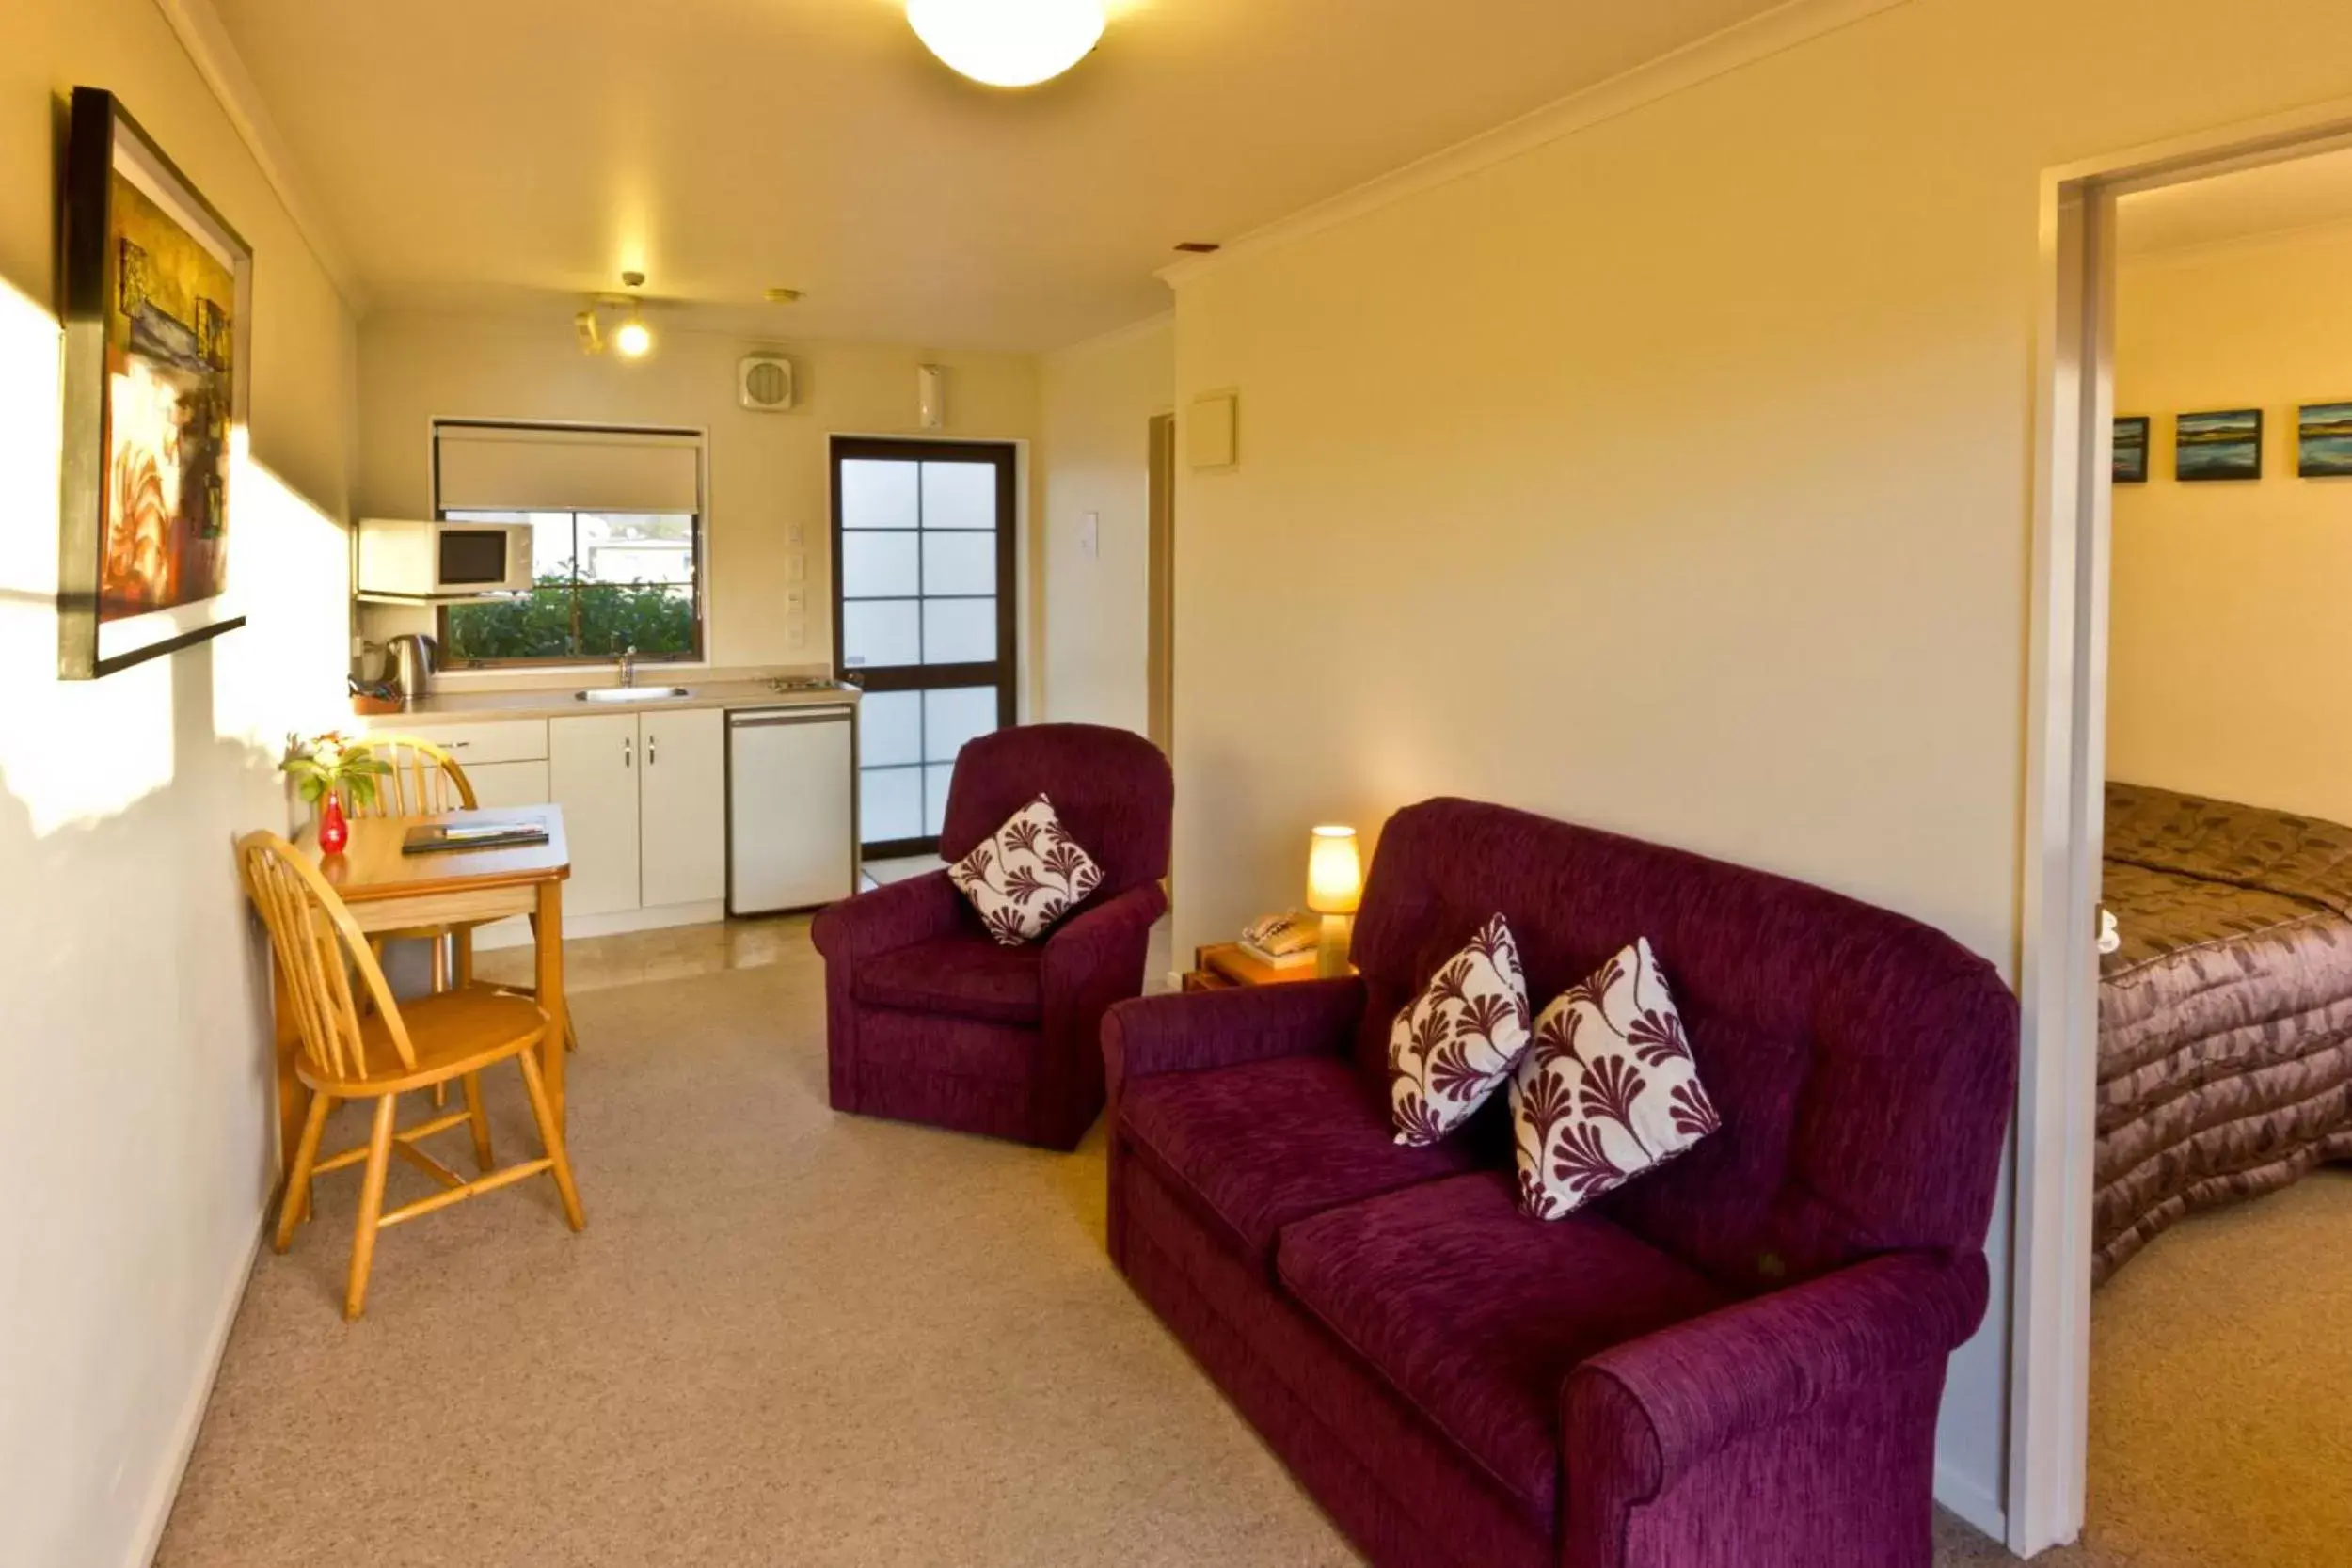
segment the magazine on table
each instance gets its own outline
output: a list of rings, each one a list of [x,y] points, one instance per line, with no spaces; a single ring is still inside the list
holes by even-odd
[[[410,828],[404,836],[403,853],[409,855],[531,846],[547,843],[549,835],[544,825],[532,821],[497,823],[433,824]]]

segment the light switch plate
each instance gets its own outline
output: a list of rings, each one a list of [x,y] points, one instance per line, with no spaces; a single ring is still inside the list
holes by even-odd
[[[805,542],[804,525],[796,521],[788,525],[787,533],[787,542],[789,546],[795,549],[803,548]]]
[[[787,580],[794,583],[804,582],[806,576],[806,559],[803,553],[795,552],[788,557]]]
[[[787,613],[804,611],[806,605],[806,594],[804,589],[794,588],[787,591]]]
[[[1084,515],[1080,535],[1080,544],[1083,554],[1090,558],[1099,556],[1100,531],[1100,513],[1088,511]]]
[[[805,642],[805,618],[803,614],[791,613],[787,616],[787,646],[796,649],[803,647]]]

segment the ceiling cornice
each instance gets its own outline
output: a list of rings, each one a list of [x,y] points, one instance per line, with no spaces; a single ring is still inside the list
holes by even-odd
[[[1287,245],[1425,191],[1477,172],[1899,6],[1907,0],[1794,0],[1739,24],[1256,230],[1210,255],[1181,261],[1159,270],[1157,276],[1176,289],[1242,259]]]
[[[265,179],[323,270],[355,316],[365,314],[368,302],[365,291],[333,233],[302,189],[293,159],[212,0],[154,0],[158,8],[256,162]]]
[[[1048,359],[1080,356],[1108,349],[1174,325],[1174,312],[1171,309],[1162,310],[1143,319],[1104,331],[1056,349],[1046,351],[1040,356]]]

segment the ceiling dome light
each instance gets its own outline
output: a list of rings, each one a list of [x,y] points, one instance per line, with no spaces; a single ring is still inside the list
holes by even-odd
[[[631,269],[621,274],[623,285],[632,293],[628,297],[629,318],[615,332],[613,341],[618,354],[633,360],[644,356],[653,345],[653,336],[643,321],[641,309],[634,292],[644,286],[646,277],[642,271]]]
[[[1003,87],[1024,87],[1041,83],[1066,72],[1094,49],[1104,28],[1103,0],[907,0],[908,22],[928,48],[953,70],[978,82]]]

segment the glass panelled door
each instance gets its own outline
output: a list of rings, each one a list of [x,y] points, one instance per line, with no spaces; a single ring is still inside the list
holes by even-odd
[[[966,740],[1015,722],[1014,450],[1009,446],[839,437],[833,442],[836,667],[865,685],[860,731],[860,824],[868,857],[935,850],[955,755]]]

